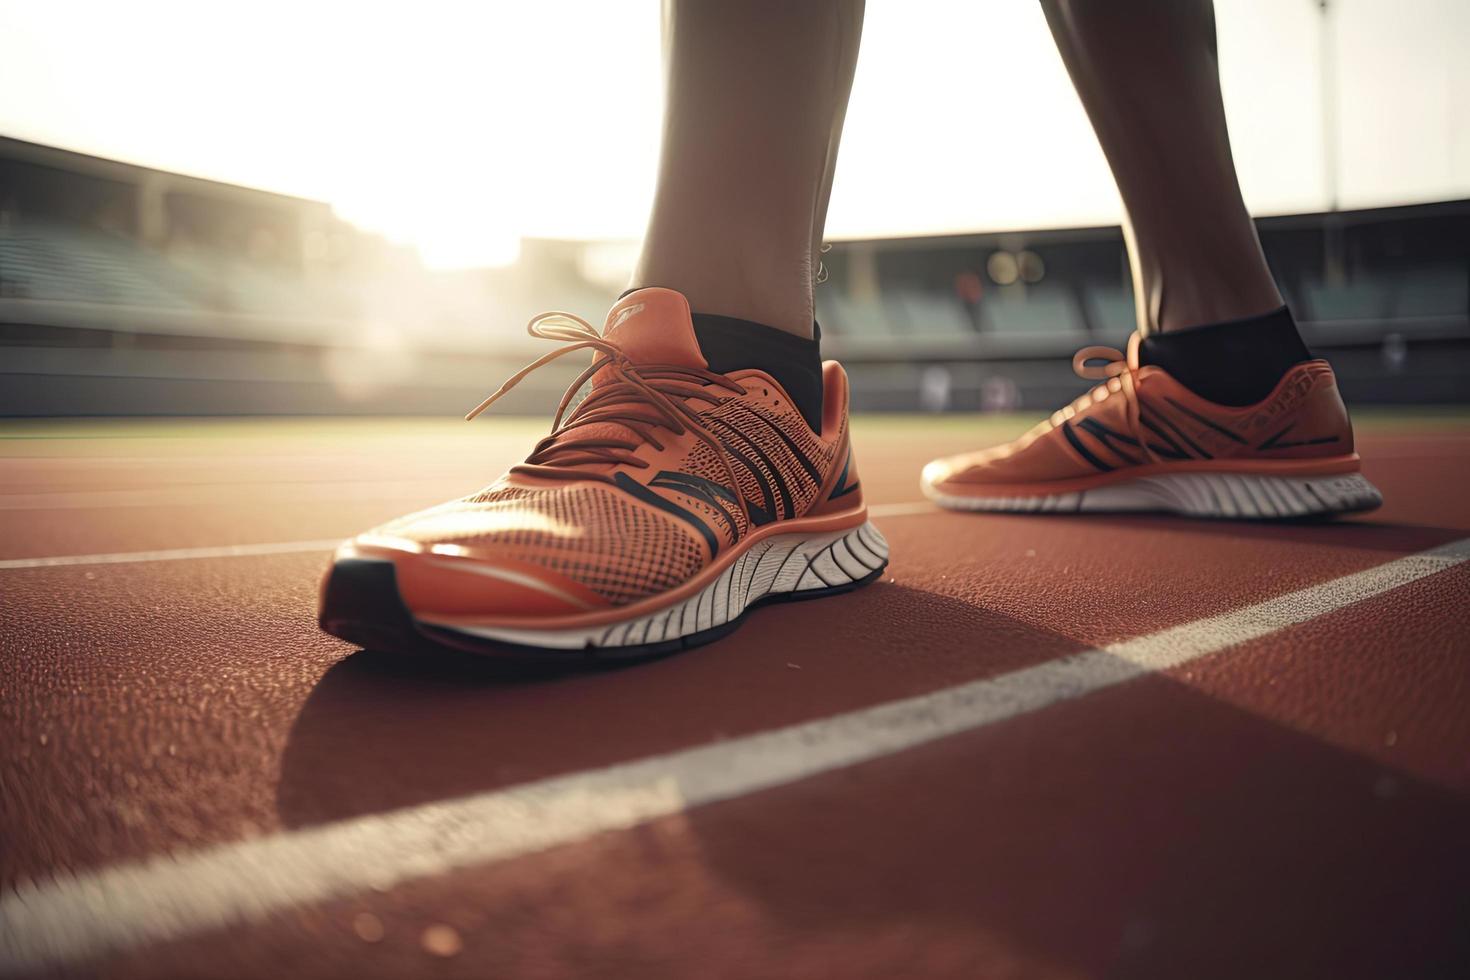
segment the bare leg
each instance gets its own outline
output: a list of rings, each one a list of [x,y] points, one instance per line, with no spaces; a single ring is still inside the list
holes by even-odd
[[[1263,256],[1253,223],[1243,203],[1233,163],[1219,83],[1213,0],[1041,0],[1052,32],[1114,174],[1128,215],[1125,227],[1142,332],[1165,331],[1261,314],[1281,306],[1283,301]]]
[[[694,310],[755,321],[810,338],[813,319],[812,288],[840,134],[857,59],[864,0],[743,0],[737,3],[667,0],[665,11],[667,97],[660,169],[652,214],[631,286],[665,286],[685,293]]]

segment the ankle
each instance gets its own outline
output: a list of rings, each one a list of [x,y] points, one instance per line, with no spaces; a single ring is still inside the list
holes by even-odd
[[[811,302],[788,301],[784,302],[771,298],[757,298],[747,294],[736,294],[728,291],[715,290],[688,294],[691,309],[714,316],[760,324],[802,340],[811,341],[813,337],[814,311]]]
[[[1146,333],[1182,330],[1208,324],[1219,324],[1264,315],[1283,306],[1284,301],[1272,280],[1253,277],[1237,277],[1232,280],[1213,278],[1206,283],[1195,276],[1187,279],[1177,276],[1166,281],[1159,279],[1145,286],[1141,323],[1146,324]]]
[[[1283,307],[1284,301],[1258,247],[1252,239],[1249,248],[1216,248],[1213,254],[1202,255],[1182,247],[1167,251],[1169,257],[1141,258],[1140,322],[1146,333],[1172,331],[1260,316]]]
[[[803,260],[790,262],[795,268],[781,268],[772,263],[770,256],[752,263],[744,256],[727,258],[706,254],[697,256],[645,250],[630,283],[630,288],[658,286],[677,290],[686,297],[692,310],[762,324],[801,338],[811,339],[814,314],[812,271]]]
[[[1200,297],[1188,297],[1178,302],[1166,299],[1157,313],[1150,317],[1150,327],[1161,334],[1212,324],[1221,324],[1263,316],[1283,306],[1283,299],[1273,286],[1268,290],[1258,290],[1249,295],[1239,295]]]
[[[724,288],[699,288],[680,285],[677,279],[671,281],[635,278],[633,287],[658,286],[675,289],[684,294],[692,310],[713,316],[761,324],[800,339],[809,340],[813,338],[814,311],[811,302],[756,295],[752,293]]]

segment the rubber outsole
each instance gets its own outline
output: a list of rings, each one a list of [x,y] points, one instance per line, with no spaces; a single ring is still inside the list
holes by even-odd
[[[660,658],[718,640],[734,631],[753,610],[769,604],[827,597],[848,592],[879,579],[887,566],[886,545],[856,566],[844,581],[829,583],[818,575],[813,585],[813,564],[845,538],[839,534],[790,578],[788,589],[767,588],[761,595],[746,600],[739,612],[711,626],[653,642],[605,644],[588,643],[574,647],[513,642],[416,620],[399,595],[393,562],[379,559],[343,558],[335,562],[326,579],[318,623],[325,632],[367,649],[393,653],[421,655],[455,651],[522,663],[578,665],[623,664]],[[863,530],[883,541],[870,524],[846,533],[851,535]],[[744,582],[747,589],[755,579],[753,574]],[[683,605],[698,605],[698,596]]]
[[[1202,518],[1258,520],[1286,520],[1334,516],[1371,510],[1383,504],[1380,492],[1359,473],[1299,477],[1217,472],[1153,475],[1088,489],[1049,494],[1024,494],[991,496],[947,494],[926,482],[921,488],[927,497],[946,509],[1008,513],[1170,513]]]

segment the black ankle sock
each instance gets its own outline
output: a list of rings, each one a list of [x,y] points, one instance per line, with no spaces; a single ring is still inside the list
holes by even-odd
[[[712,314],[694,313],[692,319],[698,343],[712,371],[723,373],[744,369],[758,369],[767,373],[781,385],[812,429],[820,435],[824,389],[819,345],[821,332],[814,322],[814,337],[810,340],[752,321]]]
[[[1252,405],[1268,396],[1289,368],[1312,357],[1300,335],[1290,311],[1284,306],[1267,314],[1151,335],[1142,340],[1139,350],[1139,363],[1157,365],[1195,393],[1215,403],[1232,406]]]

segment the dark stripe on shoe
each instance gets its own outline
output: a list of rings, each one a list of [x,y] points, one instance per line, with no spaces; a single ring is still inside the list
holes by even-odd
[[[756,418],[773,431],[786,445],[795,459],[804,469],[819,489],[823,482],[821,475],[815,466],[789,436],[775,423],[756,412],[751,412],[752,417]]]
[[[1072,428],[1070,421],[1065,421],[1062,426],[1063,434],[1076,452],[1084,459],[1096,467],[1099,471],[1108,472],[1115,468],[1105,463],[1085,447]]]
[[[777,512],[772,488],[769,483],[774,477],[768,477],[746,457],[727,441],[722,439],[721,443],[730,458],[741,464],[751,476],[761,494],[763,508],[766,513],[775,516]],[[786,511],[787,516],[791,516],[789,506]]]
[[[732,493],[722,485],[685,473],[673,471],[662,471],[647,484],[652,487],[671,490],[702,502],[718,515],[733,538],[738,536],[738,527],[724,503],[736,504]]]
[[[636,498],[656,507],[685,521],[700,532],[709,546],[712,560],[719,552],[719,541],[711,528],[695,514],[651,490],[630,477],[626,473],[620,472],[614,475],[614,482],[623,490]]]
[[[1140,422],[1166,443],[1167,448],[1152,442],[1148,443],[1148,448],[1157,454],[1170,459],[1189,459],[1189,454],[1170,438],[1165,432],[1149,419],[1143,416],[1140,411]]]
[[[1331,443],[1339,441],[1339,437],[1335,435],[1304,440],[1288,441],[1281,441],[1281,437],[1294,427],[1295,421],[1277,433],[1269,438],[1259,446],[1257,450],[1280,449]]]
[[[702,501],[720,514],[732,536],[737,536],[738,532],[733,517],[723,504],[729,503],[736,510],[739,505],[735,493],[724,485],[695,475],[677,471],[662,471],[648,484],[654,487],[671,490]],[[773,516],[766,510],[746,500],[746,504],[753,524],[759,526],[770,522]]]
[[[1195,443],[1166,416],[1159,414],[1158,418],[1165,425],[1182,441],[1201,458],[1206,459],[1212,459],[1213,457],[1210,453],[1200,447]]]
[[[739,438],[750,450],[755,459],[765,466],[768,477],[757,475],[764,491],[768,484],[779,500],[781,505],[780,515],[788,518],[795,516],[794,502],[789,488],[773,460],[755,442],[742,432],[727,425],[723,425],[728,433]],[[728,443],[722,440],[723,444],[733,453],[739,456]]]
[[[1126,463],[1138,466],[1142,461],[1114,446],[1112,440],[1117,440],[1135,447],[1139,445],[1138,441],[1123,435],[1112,430],[1094,418],[1084,418],[1078,423],[1078,427],[1091,435],[1110,451]]]
[[[846,495],[858,489],[859,484],[855,480],[850,486],[846,485],[852,460],[852,451],[849,446],[842,471],[833,486],[833,490],[829,495],[829,500],[833,500]]]
[[[1230,430],[1191,410],[1171,397],[1165,395],[1165,399],[1177,409],[1190,417],[1242,445],[1248,444],[1247,440]]]

